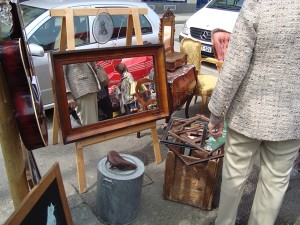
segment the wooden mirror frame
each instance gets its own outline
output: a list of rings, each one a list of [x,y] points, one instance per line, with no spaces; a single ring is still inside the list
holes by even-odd
[[[160,20],[160,24],[159,37],[159,42],[163,44],[164,42],[164,35],[165,37],[164,29],[166,26],[170,26],[171,27],[170,40],[170,46],[167,48],[165,48],[166,53],[167,52],[174,52],[174,44],[175,26],[175,17],[172,11],[168,8]]]
[[[50,55],[50,59],[52,63],[52,67],[55,91],[55,96],[63,139],[63,143],[66,144],[103,134],[129,127],[161,119],[168,117],[170,112],[169,108],[167,78],[166,74],[165,61],[164,46],[161,44],[152,44],[150,45],[144,45],[104,48],[100,49],[78,50],[59,52],[52,52]],[[136,57],[140,57],[142,56],[152,56],[153,60],[155,77],[156,94],[158,105],[156,109],[153,109],[119,117],[76,128],[72,128],[71,125],[68,105],[65,84],[63,66],[67,64],[72,64],[104,60]]]

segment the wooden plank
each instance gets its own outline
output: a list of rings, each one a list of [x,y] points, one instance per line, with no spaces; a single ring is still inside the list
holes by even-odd
[[[146,14],[148,13],[148,9],[146,8],[72,8],[73,14],[75,16],[87,16],[85,15],[95,16],[101,13],[107,13],[111,15],[128,15],[132,14],[133,10],[139,14]],[[65,9],[50,9],[50,16],[52,17],[56,17],[58,16],[63,17],[67,14],[66,13]]]
[[[169,199],[170,197],[171,190],[173,183],[174,178],[174,174],[175,168],[174,169],[175,161],[175,155],[172,151],[168,151],[167,156],[165,168],[165,175],[163,189],[163,195],[164,199]]]
[[[133,21],[135,33],[137,45],[143,45],[141,29],[139,17],[138,9],[134,8],[132,10]]]
[[[87,188],[86,180],[85,169],[84,158],[83,149],[79,147],[76,144],[76,156],[77,168],[77,172],[79,188],[79,192],[82,193],[86,192]]]
[[[172,200],[176,201],[190,205],[196,206],[202,208],[203,206],[203,200],[204,196],[202,191],[198,191],[193,189],[187,188],[181,187],[183,186],[174,185],[172,188],[171,196]]]
[[[98,136],[93,137],[79,141],[76,142],[77,146],[81,148],[91,145],[99,143],[104,141],[113,139],[119,137],[139,131],[147,130],[153,126],[153,123],[156,124],[155,120],[154,122],[150,122],[127,127],[123,129],[114,131],[112,132],[102,134]]]
[[[66,29],[65,29],[67,32],[67,49],[70,50],[74,50],[75,48],[75,42],[74,35],[75,37],[74,24],[74,13],[73,15],[74,10],[70,9],[66,9]]]
[[[133,29],[133,19],[132,15],[128,15],[127,25],[126,36],[126,45],[128,46],[132,45]]]
[[[55,145],[58,143],[58,133],[59,131],[58,120],[59,122],[58,118],[57,109],[55,103],[54,104],[53,118],[52,133],[52,144]]]
[[[154,152],[156,163],[156,164],[160,164],[162,161],[162,159],[160,149],[158,137],[157,135],[156,124],[157,123],[153,122],[151,128],[151,132],[153,144]]]
[[[61,132],[59,120],[57,111],[58,112],[56,100],[55,93],[55,88],[53,80],[52,81],[52,88],[54,99],[54,108],[53,115],[52,132],[52,144],[54,145],[58,143],[58,134],[59,136],[61,141],[63,140],[62,136],[62,132]]]
[[[206,170],[207,172],[206,187],[204,191],[204,195],[203,206],[206,208],[211,209],[211,206],[213,198],[213,194],[215,189],[215,184],[217,179],[218,161],[220,160],[210,160],[207,165],[207,169]]]
[[[59,50],[61,51],[65,51],[67,48],[67,34],[66,23],[66,19],[64,16],[62,19],[61,32],[60,43],[59,47],[60,45]]]
[[[177,173],[174,177],[174,184],[177,184],[183,187],[187,187],[187,188],[200,191],[204,191],[204,190],[206,186],[206,179],[205,181],[206,176],[202,177],[198,177],[188,176],[184,177],[182,176],[178,176]]]

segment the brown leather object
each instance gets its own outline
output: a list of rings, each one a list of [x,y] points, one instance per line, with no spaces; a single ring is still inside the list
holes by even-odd
[[[193,97],[196,86],[195,67],[194,65],[188,64],[187,64],[173,71],[168,71],[167,74],[167,78],[172,98],[171,104],[172,110],[173,112],[177,110],[183,106],[187,101]]]
[[[187,54],[179,52],[166,52],[165,57],[166,55],[166,68],[168,71],[172,71],[179,67],[180,67],[186,64],[187,62]]]
[[[108,162],[110,163],[112,168],[118,168],[119,170],[123,170],[125,171],[130,170],[134,170],[138,167],[136,165],[124,159],[118,152],[114,151],[110,151],[109,153],[108,151],[107,158]]]

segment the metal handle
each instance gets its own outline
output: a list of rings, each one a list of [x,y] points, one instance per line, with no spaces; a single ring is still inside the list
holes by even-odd
[[[103,186],[107,188],[108,189],[112,190],[116,187],[115,186],[112,180],[110,180],[106,178],[104,178],[103,181]]]

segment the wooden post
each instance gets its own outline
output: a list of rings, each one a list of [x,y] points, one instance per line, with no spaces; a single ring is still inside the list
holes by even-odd
[[[9,94],[3,71],[0,65],[0,140],[4,162],[7,174],[7,176],[14,207],[16,208],[19,204],[29,192],[29,189],[27,181],[26,174],[25,162],[23,156],[21,141],[17,124],[13,112],[12,103]]]

